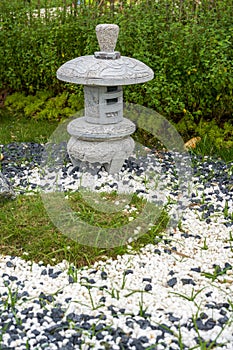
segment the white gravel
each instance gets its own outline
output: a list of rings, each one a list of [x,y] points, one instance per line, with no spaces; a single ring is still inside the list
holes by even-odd
[[[204,163],[196,162],[192,178],[193,186],[187,206],[183,209],[178,226],[166,228],[162,240],[146,246],[136,254],[128,244],[128,253],[114,260],[106,258],[90,267],[78,269],[65,261],[53,266],[46,266],[42,263],[26,262],[18,257],[0,256],[0,349],[14,349],[18,350],[33,349],[69,350],[74,349],[166,349],[170,350],[187,349],[203,349],[205,342],[207,348],[233,350],[233,262],[232,195],[231,184],[232,176],[231,167],[206,159]],[[174,192],[171,197],[176,199],[174,173],[165,169],[167,187],[161,194],[162,185],[157,193],[163,201],[168,197],[166,191]],[[94,185],[101,186],[101,190],[114,189],[108,186],[117,180],[101,173]],[[137,175],[132,171],[124,175],[124,181],[131,174],[134,185],[133,191],[141,189],[143,174]],[[26,174],[29,185],[38,180],[36,167]],[[152,179],[147,187],[147,193],[140,192],[142,196],[155,200],[152,196]],[[161,163],[169,164],[169,158],[165,155]],[[19,183],[17,177],[14,177],[15,189]],[[68,187],[71,179],[66,176],[66,183]],[[161,172],[161,168],[156,169]]]

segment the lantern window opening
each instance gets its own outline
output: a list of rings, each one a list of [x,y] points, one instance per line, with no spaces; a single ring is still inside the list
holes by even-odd
[[[107,92],[117,92],[118,90],[118,86],[107,86]]]
[[[109,112],[105,113],[106,118],[118,117],[118,111],[114,111],[116,112]]]
[[[106,101],[108,106],[109,105],[114,104],[118,102],[118,98],[110,98],[112,99],[107,99]]]

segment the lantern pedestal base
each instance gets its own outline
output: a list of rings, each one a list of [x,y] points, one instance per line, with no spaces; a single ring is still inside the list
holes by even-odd
[[[113,174],[120,171],[125,160],[127,158],[131,155],[134,149],[134,140],[129,136],[121,139],[115,140],[111,140],[101,141],[91,140],[87,141],[78,139],[72,136],[69,141],[67,147],[68,153],[74,167],[80,167],[81,163],[84,162],[94,164],[99,164],[103,166],[108,173]]]

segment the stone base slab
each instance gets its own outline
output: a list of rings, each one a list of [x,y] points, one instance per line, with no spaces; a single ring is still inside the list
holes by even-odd
[[[134,123],[124,117],[121,122],[114,124],[107,124],[103,125],[99,124],[93,124],[86,121],[84,116],[79,118],[75,119],[68,124],[67,130],[69,134],[77,139],[85,140],[89,141],[94,140],[102,141],[109,140],[115,140],[123,138],[130,135],[135,131],[136,127]]]

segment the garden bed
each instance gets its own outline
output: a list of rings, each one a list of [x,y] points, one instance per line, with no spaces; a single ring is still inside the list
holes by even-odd
[[[21,245],[21,256],[6,255],[1,257],[1,281],[0,292],[2,297],[1,310],[1,343],[2,349],[106,349],[210,349],[231,349],[233,340],[232,326],[233,316],[232,285],[233,280],[232,259],[233,255],[232,218],[232,163],[225,164],[222,160],[192,156],[192,179],[193,187],[186,207],[184,207],[177,226],[165,227],[152,236],[154,240],[143,246],[139,245],[136,249],[132,242],[136,236],[145,233],[138,231],[125,247],[124,254],[116,250],[114,255],[104,248],[93,263],[80,265],[73,263],[75,241],[60,247],[66,255],[55,252],[52,240],[43,261],[43,243],[36,259],[31,260],[30,244]],[[169,213],[177,200],[177,175],[174,168],[173,153],[151,151],[147,149],[147,154],[127,162],[121,174],[133,192],[138,192],[138,196],[153,200],[151,186],[154,176],[145,185],[145,170],[148,166],[153,174],[160,173],[160,182],[164,181],[167,185],[163,202]],[[4,158],[1,170],[13,184],[15,191],[19,193],[16,200],[25,205],[35,195],[29,196],[27,192],[39,190],[35,185],[42,153],[43,145],[28,143],[15,143],[1,147]],[[101,170],[96,174],[89,174],[86,186],[93,181],[92,191],[109,193],[118,188],[119,177],[110,176]],[[1,225],[2,245],[18,246],[17,237],[13,232],[7,232],[7,226],[17,213],[5,210],[10,207],[17,209],[16,202],[6,202],[1,213]],[[67,159],[60,180],[69,200],[80,182],[79,170],[68,173],[71,165]],[[135,220],[139,213],[135,205],[126,207],[128,222]],[[15,226],[21,224],[20,230],[28,231],[30,238],[30,225],[23,226],[21,221],[15,221]],[[147,235],[154,230],[156,225],[152,223]],[[54,243],[59,251],[57,236],[55,234]],[[38,225],[32,215],[32,226]],[[154,195],[158,195],[163,185],[158,192],[154,187]],[[35,226],[31,240],[36,233]],[[79,249],[87,249],[80,244]]]

